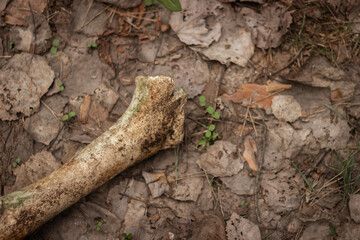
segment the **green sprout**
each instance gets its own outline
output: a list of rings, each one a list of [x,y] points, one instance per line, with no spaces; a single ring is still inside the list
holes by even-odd
[[[73,111],[69,112],[68,114],[64,114],[61,119],[63,122],[68,120],[76,116],[76,113]]]
[[[209,106],[206,110],[209,114],[211,114],[214,119],[219,119],[220,118],[220,114],[219,113],[215,111],[213,107]]]
[[[98,231],[98,233],[101,229],[102,223],[100,220],[97,224],[96,231]]]
[[[199,100],[200,106],[204,107],[206,104],[206,100],[205,96],[199,96]]]
[[[121,236],[126,240],[131,240],[132,236],[132,233],[126,234],[127,233],[123,233]]]
[[[61,120],[63,121],[67,121],[69,119],[69,115],[67,114],[66,114],[62,116]]]
[[[13,168],[16,168],[19,164],[20,166],[21,160],[21,158],[19,157],[17,157],[15,161],[11,164]]]
[[[57,53],[57,49],[60,43],[59,39],[54,39],[52,43],[52,48],[51,46],[50,53],[51,55],[55,55]]]
[[[98,44],[96,43],[87,43],[87,47],[90,48],[97,48],[98,46]]]
[[[159,3],[163,5],[164,7],[173,12],[178,12],[182,11],[182,9],[181,4],[179,0],[145,0],[145,6],[151,6],[151,5]]]
[[[64,91],[64,87],[60,81],[58,81],[57,84],[60,89],[61,92]]]
[[[57,48],[58,47],[60,43],[59,39],[54,39],[52,43],[52,46]]]
[[[329,223],[329,227],[330,229],[331,235],[335,236],[339,236],[338,235],[336,231],[336,228],[331,224],[333,223]]]
[[[249,206],[249,203],[247,202],[240,202],[240,204],[238,205],[243,206]]]
[[[72,112],[69,112],[69,117],[71,118],[77,115],[76,114],[74,111],[70,111]]]
[[[10,51],[14,46],[14,42],[10,41],[9,44],[8,48],[9,48]]]

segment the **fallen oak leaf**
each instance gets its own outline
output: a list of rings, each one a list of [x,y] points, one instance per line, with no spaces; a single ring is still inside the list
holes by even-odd
[[[289,84],[282,84],[270,81],[268,81],[266,85],[252,84],[247,84],[243,85],[241,89],[237,90],[233,95],[224,94],[223,97],[236,103],[251,104],[250,107],[254,108],[258,107],[263,109],[271,107],[272,103],[273,93],[289,89],[293,86]]]

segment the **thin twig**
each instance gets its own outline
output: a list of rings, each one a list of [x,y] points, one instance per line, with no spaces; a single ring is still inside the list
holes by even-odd
[[[272,93],[265,97],[256,101],[255,103],[258,103],[263,101],[274,96],[275,95],[281,92],[285,91],[285,89],[281,89],[277,91]]]
[[[330,148],[326,148],[324,152],[319,156],[317,160],[313,165],[313,167],[308,169],[304,175],[307,177],[308,177],[310,173],[311,173],[313,169],[317,167],[327,154],[328,153],[332,150]]]
[[[178,170],[179,154],[179,145],[176,145],[178,146],[174,149],[175,153],[175,182],[177,186],[178,183]]]
[[[81,28],[83,28],[86,20],[89,12],[92,6],[93,2],[93,0],[91,0],[90,4],[89,5],[85,16],[83,22],[81,26]]]
[[[6,144],[4,140],[0,134],[1,141],[2,141],[4,145]]]
[[[34,27],[33,31],[34,37],[34,47],[32,52],[33,54],[35,53],[36,45],[37,38],[36,33],[36,28],[34,14],[31,6],[30,1],[28,3],[32,18],[33,25]]]
[[[92,18],[82,27],[80,29],[84,28],[85,27],[90,23],[101,14],[109,8],[109,6],[106,7]]]
[[[214,119],[210,117],[205,117],[203,118],[198,118],[198,120],[213,120],[215,122],[219,122],[233,124],[231,123],[239,124],[243,124],[243,121],[234,121],[227,119]],[[253,122],[257,125],[261,125],[261,123],[255,121]],[[241,117],[245,117],[245,115],[238,114],[240,115],[237,116]],[[253,117],[254,119],[256,118],[254,117]],[[247,121],[251,122],[248,120],[247,120]]]
[[[215,81],[217,84],[216,88],[214,101],[213,104],[213,108],[216,109],[216,102],[215,100],[218,96],[222,82],[224,75],[225,71],[225,67],[221,66],[220,72],[221,73],[217,75],[217,79],[215,79]]]
[[[185,118],[189,119],[194,122],[206,129],[208,129],[208,126],[207,126],[196,120],[188,116]]]
[[[60,119],[56,113],[46,104],[45,103],[45,102],[41,100],[41,102],[53,115],[59,122],[60,120]]]
[[[208,177],[208,175],[205,169],[202,169],[204,172],[208,183],[212,193],[217,203],[218,204],[220,205],[219,201],[211,185],[211,183]],[[222,216],[224,217],[225,216],[223,211],[222,211],[222,207],[220,207],[221,212],[222,212]]]
[[[271,76],[272,76],[281,72],[291,65],[299,56],[302,51],[305,47],[307,45],[303,45],[299,50],[295,56],[291,59],[289,63],[282,68],[274,72],[269,74]]]
[[[257,162],[259,162],[259,168],[256,174],[255,185],[255,209],[257,220],[260,224],[261,222],[261,218],[258,203],[258,198],[259,184],[261,172],[263,165],[265,155],[266,145],[267,130],[267,126],[264,119],[262,114],[260,110],[257,107],[258,112],[262,119],[263,123],[264,131],[262,141],[262,150],[261,159]]]
[[[255,134],[256,137],[257,135],[257,131],[255,126],[255,122],[253,120],[252,113],[251,115],[251,111],[250,109],[249,114],[251,120],[251,124],[252,123]]]
[[[217,187],[217,190],[219,202],[220,210],[222,214],[223,218],[225,217],[223,209],[222,204],[220,193],[220,187]]]
[[[242,137],[243,133],[247,120],[249,112],[250,106],[252,103],[252,95],[250,99],[250,104],[248,104],[246,111],[244,123],[243,122],[242,128],[240,133],[240,137]]]

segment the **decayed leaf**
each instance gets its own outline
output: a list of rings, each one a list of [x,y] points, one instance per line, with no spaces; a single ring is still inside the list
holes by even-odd
[[[214,41],[218,41],[221,35],[221,30],[222,26],[217,20],[213,22],[209,22],[204,18],[210,14],[214,15],[214,12],[218,7],[221,8],[221,4],[217,2],[212,0],[211,2],[205,1],[198,1],[182,0],[181,3],[182,6],[185,11],[172,14],[169,23],[171,27],[177,34],[180,40],[188,45],[196,45],[200,47],[209,47]]]
[[[25,17],[30,16],[34,13],[43,13],[45,9],[47,6],[48,1],[46,0],[12,0],[8,5],[6,9],[6,12],[10,15],[16,18],[25,20]],[[31,6],[31,12],[30,10],[29,12],[30,8],[29,6]]]
[[[251,29],[253,41],[257,47],[264,49],[273,48],[277,47],[281,44],[281,40],[282,36],[286,33],[289,27],[292,22],[292,18],[290,13],[285,6],[277,2],[273,3],[264,4],[261,9],[261,13],[258,13],[252,9],[248,8],[243,8],[239,13],[239,17],[237,20],[240,25],[245,26]]]
[[[40,98],[45,94],[52,83],[55,76],[54,72],[50,67],[44,57],[25,53],[13,55],[6,65],[4,65],[0,71],[0,119],[5,120],[17,120],[23,113],[23,116],[29,116],[38,110],[40,106]]]
[[[249,166],[252,170],[257,171],[259,167],[258,166],[256,159],[255,154],[257,154],[257,149],[256,144],[254,140],[251,136],[249,136],[245,138],[244,145],[245,149],[243,154],[243,158],[245,159]]]
[[[251,103],[250,107],[254,108],[257,107],[264,109],[271,106],[273,97],[271,94],[272,93],[278,92],[283,90],[290,89],[292,86],[288,84],[282,84],[270,81],[268,80],[267,85],[251,84],[246,84],[241,87],[243,88],[238,90],[232,95],[223,94],[223,97],[232,101],[236,103]]]
[[[182,12],[172,14],[169,23],[181,41],[190,46],[191,49],[204,55],[209,59],[218,61],[223,64],[229,65],[231,62],[244,67],[252,56],[254,52],[254,45],[251,39],[251,33],[246,27],[242,27],[236,24],[237,15],[234,10],[230,5],[222,4],[215,0],[201,1],[181,0],[181,4],[183,8]]]

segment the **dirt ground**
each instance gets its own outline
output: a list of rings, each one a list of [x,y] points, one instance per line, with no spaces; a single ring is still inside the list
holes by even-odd
[[[182,12],[172,12],[159,3],[146,7],[144,1],[70,0],[0,0],[0,146],[1,196],[22,188],[44,177],[65,163],[119,119],[128,107],[135,87],[135,76],[169,75],[173,78],[177,86],[186,89],[184,140],[177,148],[164,150],[121,173],[31,234],[27,239],[165,239],[250,239],[360,239],[360,135],[360,0],[285,0],[277,1],[255,0],[250,1],[234,0],[181,0]]]

